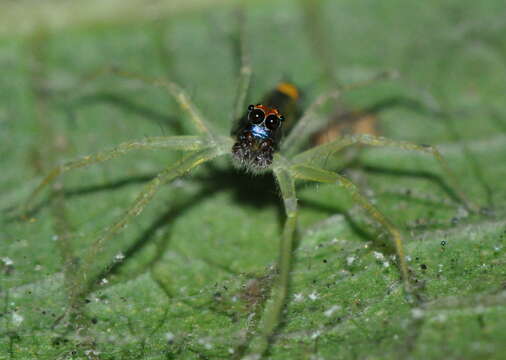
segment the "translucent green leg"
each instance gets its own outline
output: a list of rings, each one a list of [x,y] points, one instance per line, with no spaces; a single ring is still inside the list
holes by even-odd
[[[478,206],[474,204],[468,199],[460,185],[459,181],[440,152],[434,146],[426,145],[420,145],[409,142],[393,140],[381,137],[377,137],[370,135],[356,135],[354,136],[344,136],[337,140],[311,149],[301,153],[295,156],[293,163],[298,164],[308,164],[317,159],[326,158],[348,146],[359,144],[382,147],[389,147],[398,148],[404,150],[416,151],[431,154],[441,166],[445,176],[447,176],[451,185],[455,190],[461,201],[470,211],[478,211]]]
[[[299,164],[291,167],[292,173],[296,178],[306,180],[324,183],[336,183],[348,191],[354,200],[388,231],[392,237],[399,261],[399,266],[403,280],[406,292],[410,294],[411,290],[407,265],[406,264],[401,233],[366,197],[362,195],[354,184],[346,178],[336,173],[328,171],[318,168],[303,164]]]
[[[251,78],[252,70],[250,62],[248,45],[246,40],[245,25],[246,20],[244,10],[241,6],[237,11],[239,44],[238,44],[240,56],[241,65],[240,65],[238,86],[236,96],[232,121],[235,121],[246,111],[245,104],[246,97],[249,89]]]
[[[251,342],[250,351],[252,357],[260,357],[265,354],[269,347],[274,333],[280,322],[283,309],[288,295],[294,237],[297,224],[297,201],[295,191],[294,179],[285,167],[274,168],[274,173],[281,191],[281,195],[283,199],[287,218],[286,219],[280,245],[278,265],[279,275],[272,290],[272,294],[266,306],[261,324],[259,328],[259,335]]]
[[[222,150],[216,147],[205,149],[205,150],[189,153],[178,162],[172,165],[160,173],[152,180],[147,184],[132,204],[120,217],[113,225],[105,229],[102,233],[91,246],[83,261],[82,273],[85,278],[88,275],[97,255],[105,242],[123,229],[134,217],[139,215],[150,201],[161,186],[186,173],[205,162],[224,154]]]
[[[371,78],[363,81],[345,85],[321,95],[310,105],[282,143],[281,148],[284,154],[292,154],[296,152],[302,143],[303,145],[308,137],[315,131],[323,125],[320,121],[314,121],[318,118],[317,111],[321,106],[332,100],[335,101],[345,92],[360,88],[365,87],[381,80],[385,80],[394,78],[397,76],[397,72],[382,72]]]
[[[192,122],[199,133],[205,133],[212,135],[210,131],[210,127],[207,122],[198,109],[191,101],[189,97],[183,89],[179,85],[174,82],[158,79],[154,79],[126,71],[115,68],[105,68],[88,77],[88,80],[93,79],[105,73],[105,74],[110,73],[118,76],[135,80],[154,86],[161,87],[167,90],[171,96],[175,99],[182,109],[188,113]]]
[[[52,169],[48,174],[34,190],[28,198],[24,206],[22,213],[27,215],[31,209],[31,205],[36,197],[44,188],[50,184],[59,176],[73,169],[85,167],[98,163],[104,162],[108,160],[123,156],[133,150],[143,150],[166,149],[176,150],[195,151],[215,146],[211,140],[205,137],[199,136],[174,136],[172,137],[149,137],[137,141],[125,142],[112,149],[107,150],[83,157],[79,159],[65,163]]]

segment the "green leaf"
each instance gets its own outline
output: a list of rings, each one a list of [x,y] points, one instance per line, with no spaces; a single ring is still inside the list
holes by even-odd
[[[229,157],[200,168],[159,191],[145,211],[100,249],[91,273],[79,273],[81,260],[101,231],[119,217],[151,177],[182,157],[181,153],[160,150],[138,153],[66,174],[44,193],[29,221],[19,221],[14,213],[53,165],[142,137],[187,133],[192,129],[186,116],[162,89],[96,72],[111,65],[154,78],[169,78],[181,84],[219,133],[228,134],[238,77],[238,58],[232,41],[236,35],[236,12],[225,2],[211,6],[204,1],[185,2],[183,12],[171,6],[134,11],[136,2],[109,7],[100,17],[95,3],[84,5],[81,13],[54,1],[52,9],[25,0],[2,11],[0,100],[1,208],[0,246],[1,296],[0,358],[19,359],[87,358],[112,359],[226,358],[236,355],[253,331],[272,284],[284,214],[272,177],[251,177],[232,168]],[[246,6],[246,34],[253,67],[253,84],[247,101],[256,102],[280,80],[290,80],[302,87],[305,106],[330,86],[333,76],[342,84],[363,81],[385,70],[397,70],[402,76],[346,93],[343,102],[349,110],[376,111],[382,136],[438,146],[457,175],[468,197],[483,208],[480,214],[469,214],[454,196],[448,181],[431,156],[391,149],[363,149],[345,172],[405,235],[407,258],[420,298],[410,304],[402,291],[399,272],[388,248],[388,236],[343,191],[333,185],[299,185],[300,229],[288,305],[269,354],[273,358],[384,358],[457,359],[500,358],[506,349],[505,241],[506,111],[505,103],[506,47],[503,1],[436,1],[416,2],[363,0],[354,2],[327,1],[306,6],[292,1],[254,2]],[[22,10],[28,15],[18,24],[11,15]],[[322,114],[327,120],[332,108]]]

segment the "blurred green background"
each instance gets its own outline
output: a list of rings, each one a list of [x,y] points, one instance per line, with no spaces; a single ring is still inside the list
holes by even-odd
[[[0,359],[218,359],[239,356],[257,322],[271,284],[283,218],[276,187],[270,177],[249,177],[234,170],[226,158],[204,167],[162,189],[144,213],[103,248],[89,277],[95,285],[83,292],[79,279],[80,259],[101,230],[119,216],[152,176],[181,157],[180,152],[144,152],[70,173],[40,197],[32,222],[19,221],[11,215],[53,165],[141,137],[177,134],[190,130],[186,116],[162,90],[108,75],[90,76],[103,67],[114,66],[155,78],[169,78],[181,84],[211,123],[224,134],[229,132],[238,77],[237,14],[233,1],[23,1],[0,3],[0,202],[1,206],[0,249]],[[398,271],[382,241],[389,239],[343,191],[329,185],[300,185],[300,244],[295,253],[292,289],[282,325],[269,354],[274,359],[381,359],[385,358],[442,359],[501,359],[506,351],[505,213],[506,139],[506,6],[503,1],[306,1],[245,2],[245,31],[253,69],[253,82],[247,101],[256,102],[281,79],[290,79],[303,88],[305,105],[331,86],[365,80],[385,70],[396,70],[402,76],[347,93],[342,102],[349,109],[375,111],[382,136],[437,145],[455,170],[468,196],[482,207],[480,214],[469,214],[454,198],[437,164],[429,156],[378,148],[365,150],[344,173],[358,183],[368,197],[404,232],[410,269],[420,287],[420,301],[410,306],[403,297]]]

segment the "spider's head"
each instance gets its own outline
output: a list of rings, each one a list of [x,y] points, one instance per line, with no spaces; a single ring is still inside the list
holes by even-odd
[[[232,149],[234,161],[238,166],[254,172],[261,172],[267,169],[271,165],[274,151],[277,149],[278,143],[281,136],[281,129],[284,118],[277,109],[258,104],[259,105],[249,105],[247,115],[240,130],[236,134],[237,140]]]

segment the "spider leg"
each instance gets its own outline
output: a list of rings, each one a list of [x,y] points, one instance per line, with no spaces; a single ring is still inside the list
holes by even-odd
[[[280,189],[285,208],[286,218],[279,251],[278,268],[279,274],[273,287],[271,296],[266,306],[260,327],[259,334],[252,342],[250,346],[250,351],[253,356],[261,357],[269,348],[273,336],[280,322],[283,309],[288,295],[292,256],[295,233],[297,225],[297,216],[298,212],[296,195],[295,190],[295,180],[287,167],[283,165],[274,167],[274,174]],[[282,160],[278,156],[277,160]]]
[[[237,23],[238,42],[237,46],[240,60],[240,65],[238,86],[236,96],[232,121],[236,121],[245,112],[245,101],[249,89],[251,78],[252,70],[250,62],[249,48],[246,39],[245,25],[246,19],[244,9],[241,5],[237,10],[238,14],[237,18],[238,24]]]
[[[361,194],[356,185],[345,177],[333,172],[328,171],[323,169],[299,163],[290,167],[294,178],[324,183],[335,183],[344,188],[361,207],[368,212],[370,216],[380,223],[391,235],[399,260],[399,266],[404,284],[407,295],[411,294],[411,289],[407,264],[406,264],[401,233],[398,228],[389,221],[365,196]]]
[[[385,71],[363,81],[342,86],[321,95],[311,104],[307,108],[293,129],[289,133],[281,145],[282,151],[286,154],[292,154],[302,145],[303,145],[309,136],[323,125],[321,121],[313,121],[318,119],[317,111],[322,106],[331,100],[336,101],[341,97],[342,93],[367,86],[378,81],[391,79],[397,77],[397,73],[392,71]]]
[[[30,212],[33,201],[42,190],[51,183],[59,176],[73,169],[85,167],[98,163],[104,162],[108,160],[123,156],[133,150],[141,150],[166,149],[192,151],[196,151],[215,146],[213,141],[205,137],[199,136],[172,136],[168,137],[149,137],[136,141],[126,142],[119,145],[114,148],[83,157],[77,160],[71,161],[55,167],[47,175],[33,191],[29,196],[23,208],[22,214],[26,215]]]
[[[152,199],[161,186],[187,173],[194,168],[225,153],[220,147],[213,147],[199,151],[194,151],[187,154],[178,162],[166,168],[147,184],[127,210],[122,214],[116,222],[112,225],[103,230],[102,234],[96,239],[90,247],[88,252],[84,257],[82,265],[81,272],[86,279],[98,253],[102,248],[105,242],[123,229],[134,217],[139,215]],[[85,280],[84,284],[89,283]]]
[[[288,134],[280,146],[284,154],[293,154],[297,149],[306,139],[304,134],[313,132],[322,124],[317,121],[309,121],[318,117],[317,112],[318,109],[332,99],[335,101],[340,97],[340,92],[337,90],[333,90],[321,95],[309,105],[294,127]]]
[[[469,211],[478,211],[478,206],[469,200],[465,194],[455,174],[451,169],[443,156],[435,146],[425,145],[420,145],[410,142],[393,140],[382,137],[376,137],[372,135],[354,135],[352,136],[343,136],[339,139],[326,144],[321,145],[303,152],[295,156],[293,163],[300,164],[308,163],[317,159],[326,158],[346,147],[357,144],[361,144],[371,146],[400,148],[400,149],[427,153],[433,156],[438,163],[449,180],[459,199]]]
[[[166,89],[171,96],[172,96],[182,109],[188,113],[190,119],[199,133],[212,135],[206,119],[202,115],[198,109],[193,103],[188,95],[181,86],[174,82],[166,80],[156,79],[145,77],[141,75],[111,67],[107,67],[96,72],[91,76],[87,76],[87,80],[91,80],[103,74],[109,73],[121,77],[136,80],[146,84]]]

